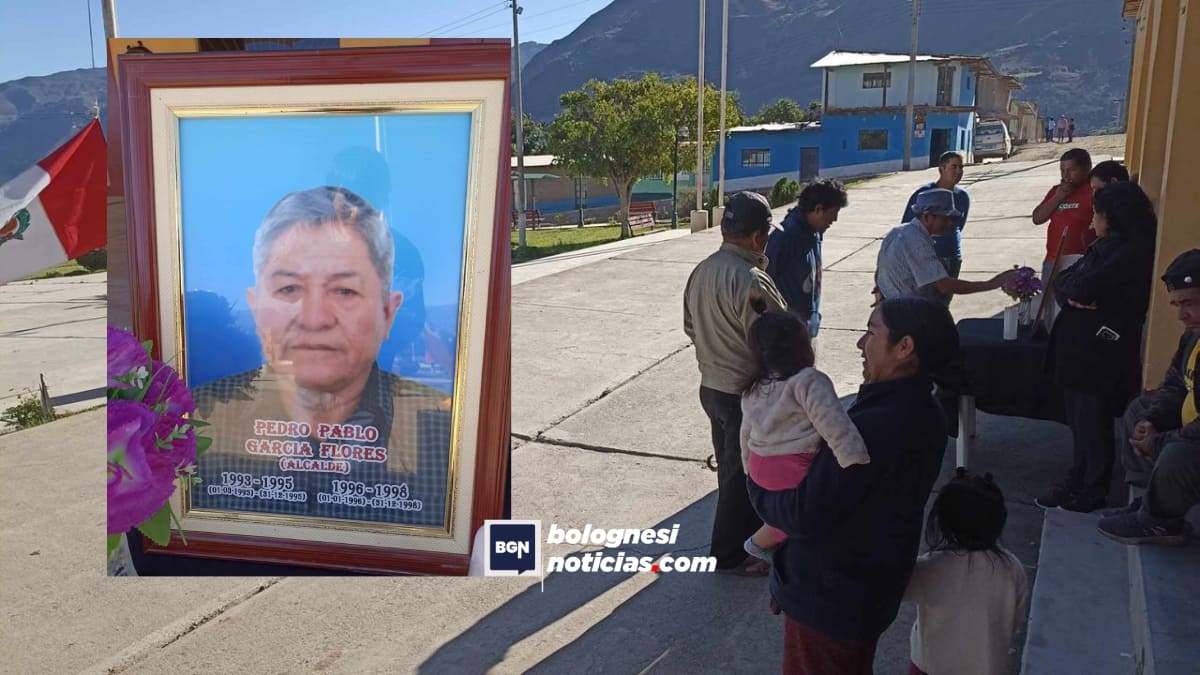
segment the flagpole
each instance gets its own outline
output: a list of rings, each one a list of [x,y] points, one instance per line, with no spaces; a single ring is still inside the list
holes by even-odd
[[[715,206],[723,206],[725,189],[726,117],[727,85],[728,37],[729,5],[729,0],[724,0],[723,7],[722,30],[721,88],[720,95],[720,123],[718,170],[718,194]]]
[[[101,0],[103,18],[106,38],[110,39],[118,36],[117,23],[117,16],[115,4],[115,0]]]

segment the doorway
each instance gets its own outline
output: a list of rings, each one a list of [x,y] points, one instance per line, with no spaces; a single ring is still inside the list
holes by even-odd
[[[950,137],[951,129],[931,129],[930,144],[929,167],[936,166],[939,158],[942,154],[950,149]]]
[[[819,173],[819,148],[801,148],[799,175],[799,182],[806,182],[816,178]]]

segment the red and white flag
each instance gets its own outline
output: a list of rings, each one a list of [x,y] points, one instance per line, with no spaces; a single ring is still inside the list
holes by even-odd
[[[106,145],[98,119],[93,121],[88,126],[44,159],[0,187],[0,283],[6,283],[62,263],[106,245],[106,202],[107,180]]]

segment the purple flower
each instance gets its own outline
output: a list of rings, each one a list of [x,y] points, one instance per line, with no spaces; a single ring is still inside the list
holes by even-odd
[[[107,487],[107,534],[122,533],[144,522],[160,509],[174,492],[174,471],[156,471],[151,468],[150,457],[157,452],[155,434],[158,417],[149,407],[140,402],[123,400],[110,400],[107,409],[108,422]]]
[[[183,417],[167,414],[159,417],[155,425],[154,434],[158,442],[157,447],[147,457],[150,468],[156,474],[163,473],[173,476],[190,473],[189,467],[196,462],[196,438],[194,429]],[[186,427],[186,431],[179,430]]]
[[[170,366],[158,360],[153,360],[150,372],[150,378],[143,401],[157,412],[172,417],[177,417],[194,412],[195,407],[189,389],[175,370]]]
[[[108,389],[116,389],[141,388],[142,384],[147,376],[150,359],[143,345],[130,333],[109,325],[107,331]]]
[[[1036,275],[1035,271],[1029,267],[1021,267],[1002,287],[1003,292],[1016,299],[1028,299],[1044,290],[1044,286],[1042,282]]]

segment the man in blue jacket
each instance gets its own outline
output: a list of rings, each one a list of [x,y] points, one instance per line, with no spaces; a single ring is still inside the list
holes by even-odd
[[[789,309],[807,322],[811,338],[817,337],[820,323],[820,298],[822,269],[821,248],[823,235],[837,219],[841,208],[847,205],[846,190],[842,183],[833,179],[824,179],[808,184],[800,193],[797,205],[790,210],[783,220],[781,229],[773,231],[768,240],[766,251],[768,262],[767,272],[775,282]]]
[[[936,302],[914,296],[884,300],[871,314],[866,333],[858,343],[864,359],[864,382],[849,413],[870,452],[870,463],[841,468],[831,451],[818,452],[804,481],[795,489],[771,492],[748,480],[750,500],[765,523],[783,529],[789,537],[774,554],[770,586],[773,597],[786,615],[783,672],[816,674],[870,672],[878,637],[894,620],[915,564],[923,522],[923,510],[937,477],[946,446],[945,419],[932,395],[931,373],[946,365],[958,353],[958,335],[948,309]]]

